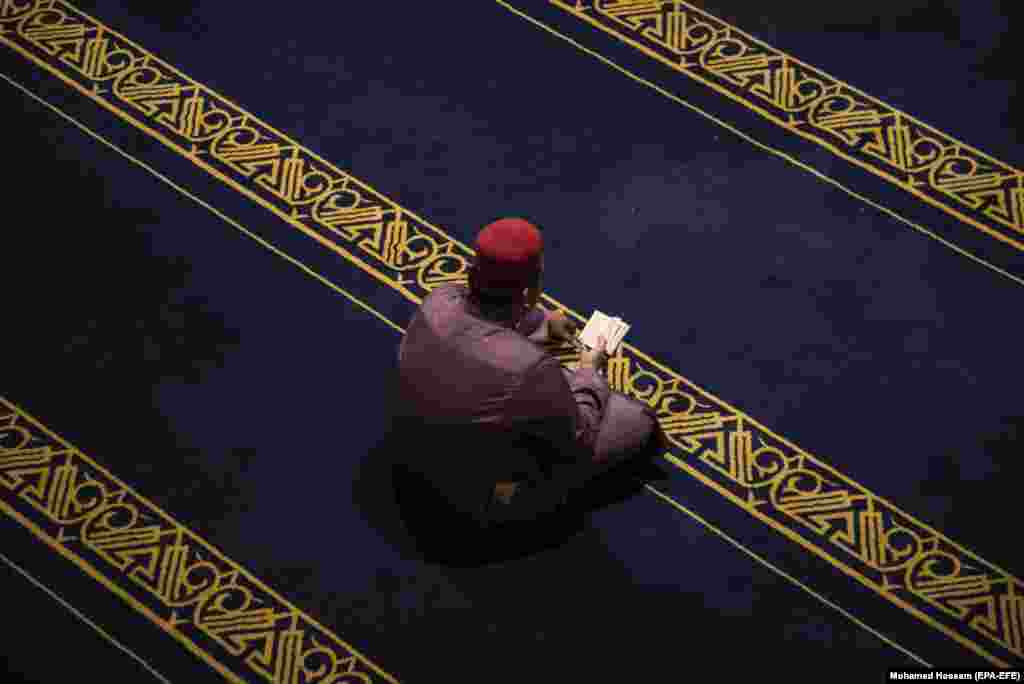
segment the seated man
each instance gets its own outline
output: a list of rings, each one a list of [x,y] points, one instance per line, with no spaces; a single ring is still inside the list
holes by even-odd
[[[484,228],[478,235],[468,286],[458,284],[440,287],[427,296],[409,326],[400,347],[396,417],[398,429],[406,438],[402,449],[404,466],[430,485],[452,508],[482,528],[509,522],[529,520],[561,508],[586,483],[624,460],[651,458],[665,445],[653,411],[647,405],[610,390],[601,372],[607,359],[602,340],[597,349],[583,352],[577,371],[566,370],[536,342],[569,338],[575,330],[564,314],[548,313],[536,306],[541,292],[543,243],[539,229],[520,219],[502,219]]]

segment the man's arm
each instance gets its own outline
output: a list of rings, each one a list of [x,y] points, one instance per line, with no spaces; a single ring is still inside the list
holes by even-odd
[[[527,373],[519,390],[511,399],[508,406],[509,428],[533,442],[536,456],[545,462],[541,466],[551,474],[545,480],[522,482],[504,504],[496,500],[491,505],[490,516],[493,521],[525,520],[553,510],[566,501],[569,492],[585,483],[595,471],[594,450],[611,390],[603,377],[591,368],[568,374],[555,358],[546,356]]]
[[[542,343],[550,340],[549,325],[549,320],[553,313],[546,310],[538,306],[536,306],[521,320],[516,330],[535,343]]]
[[[527,372],[517,393],[512,397],[508,407],[508,421],[524,426],[526,434],[546,442],[567,458],[593,460],[594,449],[611,391],[604,377],[594,369],[582,368],[574,372],[565,371],[555,357],[546,356]]]

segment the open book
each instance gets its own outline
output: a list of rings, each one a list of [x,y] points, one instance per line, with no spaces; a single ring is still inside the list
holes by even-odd
[[[609,355],[616,353],[618,347],[630,327],[618,317],[612,318],[596,310],[579,335],[579,341],[591,350],[597,346],[599,337],[606,337],[606,350]]]

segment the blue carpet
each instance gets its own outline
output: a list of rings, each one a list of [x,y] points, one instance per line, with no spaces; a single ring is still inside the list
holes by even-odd
[[[632,322],[629,342],[978,554],[1020,577],[1024,561],[1013,539],[1020,430],[1015,314],[1020,286],[729,133],[490,3],[460,9],[457,22],[426,4],[335,9],[309,4],[270,13],[234,1],[137,8],[103,0],[81,6],[139,43],[465,242],[494,216],[523,214],[542,225],[551,247],[546,285],[559,300],[586,314],[596,307]],[[827,665],[878,676],[888,667],[912,666],[913,660],[646,491],[597,511],[566,543],[488,568],[451,568],[425,562],[396,534],[385,471],[388,387],[398,333],[4,83],[0,94],[24,169],[6,187],[11,216],[28,206],[28,219],[11,219],[4,239],[7,348],[1,391],[401,681],[631,681],[638,671],[659,679],[684,676],[691,666],[728,664],[751,675],[783,663],[788,676],[811,680]],[[837,8],[835,16],[789,7],[770,20],[741,8],[707,8],[810,62],[1010,163],[1022,157],[1009,92],[995,3],[950,9],[932,3],[923,10],[936,29],[917,31],[898,7]],[[5,51],[1,70],[404,326],[415,306],[17,56]],[[659,487],[763,557],[934,665],[978,665],[980,657],[869,591],[680,471]],[[867,192],[885,206],[912,216],[1010,270],[1021,257],[833,159],[719,102],[714,113]],[[514,4],[579,36],[585,34],[544,3]],[[595,47],[653,75],[627,49],[596,40]],[[936,85],[913,78],[925,67],[916,58],[948,77]],[[144,655],[161,636],[126,634]],[[936,34],[956,16],[965,28],[958,39]],[[976,63],[995,74],[963,82]],[[30,547],[11,530],[11,549]]]

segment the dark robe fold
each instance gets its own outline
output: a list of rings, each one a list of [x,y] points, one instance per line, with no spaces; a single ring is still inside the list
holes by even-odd
[[[601,471],[650,444],[658,425],[649,406],[612,391],[602,375],[591,369],[569,371],[537,344],[546,334],[547,321],[544,310],[535,309],[514,329],[485,319],[475,307],[464,284],[440,287],[425,298],[400,345],[395,427],[401,438],[404,464],[430,484],[461,514],[469,515],[480,524],[528,519],[559,507],[570,492]],[[509,503],[496,501],[493,491],[497,482],[521,483]]]

